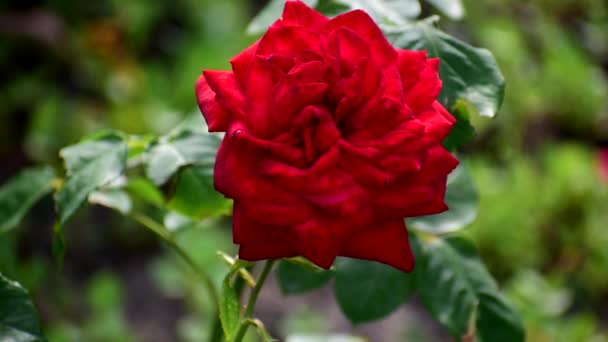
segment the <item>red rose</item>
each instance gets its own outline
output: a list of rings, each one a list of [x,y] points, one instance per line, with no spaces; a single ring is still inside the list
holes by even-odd
[[[232,71],[205,71],[195,84],[198,103],[211,132],[226,132],[216,160],[214,175],[216,189],[234,202],[233,241],[240,246],[239,255],[241,259],[253,261],[302,255],[321,267],[329,269],[337,255],[382,262],[408,272],[415,266],[403,218],[438,213],[447,209],[444,200],[447,174],[459,163],[441,144],[456,120],[435,100],[442,86],[438,74],[439,59],[427,59],[425,51],[407,51],[393,48],[373,21],[364,11],[356,10],[340,15],[330,20],[299,1],[287,1],[281,18],[272,25],[261,39],[231,60]]]
[[[598,170],[600,177],[601,180],[608,183],[608,148],[603,148],[605,149],[600,149],[598,153]]]

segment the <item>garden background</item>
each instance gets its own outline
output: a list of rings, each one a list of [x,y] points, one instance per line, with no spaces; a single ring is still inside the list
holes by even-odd
[[[600,151],[608,149],[608,4],[601,0],[465,0],[462,20],[442,18],[437,25],[459,38],[493,52],[507,81],[504,103],[496,119],[474,118],[477,135],[464,149],[480,200],[477,220],[462,233],[474,239],[483,260],[524,319],[529,341],[608,341],[608,170],[601,171]],[[0,5],[0,184],[26,166],[46,162],[60,169],[59,149],[92,132],[111,127],[133,134],[164,134],[187,117],[198,116],[193,87],[201,69],[228,69],[228,60],[257,38],[245,34],[249,22],[266,1],[224,0],[125,1],[109,0],[90,2],[71,0],[25,1],[9,0]],[[61,268],[53,255],[53,202],[49,195],[39,202],[18,228],[0,236],[0,272],[18,281],[33,294],[49,341],[201,341],[208,332],[201,322],[209,319],[206,300],[195,277],[153,236],[136,223],[104,207],[84,207],[64,229],[65,254]],[[274,337],[311,333],[345,333],[380,341],[399,339],[410,341],[446,340],[446,333],[414,301],[384,320],[353,327],[342,316],[328,287],[306,295],[283,298],[272,280],[263,291],[257,311]],[[233,251],[228,220],[204,221],[180,231],[177,242],[220,281],[227,268],[214,251]],[[431,14],[434,10],[425,3],[422,10]]]

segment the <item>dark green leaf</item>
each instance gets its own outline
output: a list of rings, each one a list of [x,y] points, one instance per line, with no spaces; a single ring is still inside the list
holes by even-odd
[[[472,104],[482,116],[493,117],[501,105],[504,93],[504,79],[492,54],[486,49],[475,48],[453,37],[434,28],[429,20],[396,29],[386,28],[385,33],[395,46],[415,50],[426,50],[430,57],[439,57],[441,61],[439,71],[443,86],[438,99],[446,108],[452,108],[460,98]]]
[[[281,16],[286,0],[270,0],[267,4],[253,19],[250,23],[247,28],[247,34],[259,34],[265,32],[271,24],[275,21]],[[304,0],[302,1],[311,7],[316,7],[318,0]]]
[[[315,9],[326,16],[332,17],[345,12],[351,8],[344,4],[340,3],[335,0],[319,0],[317,5]]]
[[[118,135],[110,133],[96,138],[100,140],[86,141],[64,149],[59,153],[64,158],[68,175],[67,179],[56,196],[56,201],[61,225],[65,224],[68,220],[88,197],[90,193],[118,178],[123,172],[126,166],[127,152],[127,143]]]
[[[277,270],[277,279],[281,289],[284,294],[295,294],[304,293],[320,287],[328,282],[332,278],[333,274],[332,272],[324,270],[314,271],[302,267],[294,263],[283,260],[279,264]]]
[[[500,292],[495,282],[476,255],[473,246],[467,241],[461,238],[452,237],[447,239],[429,238],[421,241],[422,246],[420,255],[416,255],[418,259],[416,274],[421,300],[435,318],[448,329],[453,336],[458,338],[474,331],[483,341],[508,341],[513,342],[524,341],[524,332],[522,323],[520,319]]]
[[[0,341],[13,342],[26,342],[45,341],[40,328],[39,320],[37,316],[36,310],[27,291],[18,283],[7,278],[0,273]]]
[[[207,175],[212,176],[215,158],[220,141],[219,137],[208,133],[203,133],[186,130],[173,135],[162,137],[154,144],[150,148],[146,155],[146,173],[148,178],[158,185],[163,184],[181,167],[195,164],[200,166],[200,171],[204,171]]]
[[[236,290],[231,283],[232,275],[235,273],[231,271],[225,278],[222,285],[222,291],[220,299],[220,305],[219,309],[221,325],[227,341],[231,341],[238,328],[240,320],[240,307],[239,298]]]
[[[228,213],[230,208],[230,202],[214,189],[212,176],[208,167],[204,165],[195,165],[183,169],[180,173],[175,194],[170,201],[168,205],[169,208],[189,217],[199,219],[217,216]]]
[[[415,289],[415,281],[413,276],[384,264],[370,261],[346,258],[341,258],[336,261],[335,284],[335,296],[340,307],[348,319],[355,324],[382,318],[394,311],[412,295]]]
[[[32,206],[41,198],[52,190],[52,181],[54,177],[54,171],[49,167],[36,167],[28,169],[22,171],[0,187],[0,233],[4,233],[17,226],[23,217]]]
[[[118,211],[123,214],[127,214],[131,211],[132,205],[131,200],[129,196],[125,191],[121,189],[112,188],[110,189],[103,189],[93,192],[89,194],[88,199],[89,203],[104,206]]]
[[[456,20],[462,19],[465,13],[463,5],[461,0],[425,0],[439,10],[442,13],[449,18]]]
[[[450,151],[456,151],[461,146],[471,141],[475,136],[475,131],[470,122],[470,113],[473,109],[471,105],[464,101],[458,101],[451,110],[451,113],[457,121],[450,132],[447,138],[443,142],[443,146]]]
[[[438,214],[411,218],[406,221],[409,227],[432,234],[443,234],[456,231],[461,229],[473,222],[477,214],[478,197],[472,180],[467,170],[465,163],[461,160],[461,164],[448,176],[447,185],[447,189],[445,197],[445,201],[449,208],[448,211]]]

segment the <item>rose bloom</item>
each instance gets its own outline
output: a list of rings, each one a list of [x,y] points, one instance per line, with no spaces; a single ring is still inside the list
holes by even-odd
[[[226,132],[217,156],[214,172],[215,189],[234,200],[233,219],[233,242],[240,245],[239,258],[251,261],[303,256],[322,268],[329,268],[337,256],[379,261],[409,273],[415,266],[403,218],[439,213],[447,209],[444,199],[447,176],[459,163],[441,144],[456,121],[436,100],[441,88],[438,72],[439,59],[428,59],[425,51],[410,51],[393,48],[373,21],[364,11],[356,10],[329,19],[298,1],[287,1],[282,15],[258,41],[231,60],[232,71],[205,70],[195,85],[198,103],[211,132]]]
[[[603,148],[598,151],[597,159],[598,161],[598,169],[599,175],[601,180],[607,183],[608,183],[608,148]]]

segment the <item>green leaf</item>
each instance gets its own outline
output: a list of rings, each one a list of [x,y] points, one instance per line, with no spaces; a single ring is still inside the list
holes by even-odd
[[[315,9],[326,16],[331,17],[338,15],[347,11],[351,8],[347,5],[340,3],[335,0],[319,0],[317,5],[316,5]]]
[[[27,291],[18,283],[7,278],[0,273],[0,341],[13,342],[26,342],[45,341],[40,326],[36,310]]]
[[[129,180],[125,188],[130,194],[140,198],[144,201],[159,207],[164,205],[164,197],[161,191],[152,183],[148,179],[144,178],[134,178]]]
[[[113,189],[103,189],[93,192],[89,194],[88,199],[89,203],[104,206],[118,211],[123,214],[127,214],[131,211],[132,205],[131,199],[125,190],[112,188]]]
[[[477,215],[478,197],[471,177],[465,164],[462,160],[460,164],[448,177],[447,182],[447,189],[445,197],[445,201],[449,208],[447,211],[439,214],[410,218],[406,221],[409,227],[432,234],[443,234],[456,231],[464,228],[474,221]]]
[[[432,5],[447,17],[454,20],[459,20],[464,17],[465,11],[461,0],[427,0],[425,1]]]
[[[196,165],[182,169],[180,174],[175,193],[168,204],[169,208],[178,212],[191,218],[198,219],[220,216],[229,212],[231,202],[229,201],[214,189],[212,176],[208,167],[203,165]]]
[[[335,0],[335,2],[348,6],[350,10],[359,9],[363,10],[373,18],[378,23],[386,23],[400,25],[406,24],[411,19],[418,17],[422,11],[418,0]]]
[[[370,261],[346,258],[341,258],[336,261],[335,284],[335,295],[340,308],[349,320],[354,324],[375,320],[386,316],[395,310],[411,296],[415,289],[415,281],[413,275],[406,273],[384,264]]]
[[[452,108],[459,99],[469,102],[476,108],[480,115],[490,117],[495,116],[502,102],[505,83],[494,56],[487,49],[475,48],[453,37],[434,28],[429,19],[401,28],[386,28],[385,33],[390,41],[397,47],[415,50],[427,50],[429,57],[439,57],[441,61],[439,69],[440,77],[443,83],[443,87],[438,99],[447,108]]]
[[[126,168],[127,150],[127,145],[121,136],[113,133],[97,136],[98,140],[86,141],[64,149],[59,153],[64,159],[68,175],[65,182],[55,198],[60,219],[60,224],[64,225],[87,198],[90,193],[118,178]]]
[[[22,171],[0,187],[0,233],[6,232],[16,227],[28,211],[35,203],[52,190],[52,181],[55,175],[53,170],[48,166],[30,168]]]
[[[464,101],[460,100],[452,107],[451,113],[457,121],[447,137],[443,142],[443,146],[450,151],[455,151],[461,146],[466,144],[472,140],[475,136],[475,130],[470,122],[470,112],[476,112],[472,106]]]
[[[228,273],[228,274],[223,281],[222,286],[222,294],[221,292],[219,311],[221,324],[227,341],[231,341],[239,326],[240,318],[240,307],[239,298],[236,290],[231,283],[232,276],[237,269],[235,269]]]
[[[459,338],[467,334],[475,333],[482,341],[513,342],[524,341],[524,332],[521,320],[500,292],[495,282],[478,258],[472,245],[462,238],[453,237],[448,239],[434,238],[421,241],[421,253],[417,255],[418,263],[416,273],[416,277],[421,300],[431,313],[433,317],[443,324],[454,337]]]
[[[114,132],[100,132],[91,137],[87,137],[77,144],[60,149],[60,157],[64,160],[64,164],[68,176],[85,166],[100,155],[105,153],[125,141],[120,133]]]
[[[195,164],[201,167],[199,172],[204,171],[208,176],[212,177],[215,158],[220,141],[219,137],[215,135],[188,130],[185,130],[160,138],[156,143],[152,144],[146,155],[146,176],[158,185],[164,184],[181,167]]]
[[[320,287],[328,282],[332,278],[333,274],[332,272],[324,270],[314,271],[305,268],[288,261],[282,260],[279,264],[277,270],[277,279],[282,292],[287,295],[304,293]]]
[[[280,17],[282,13],[286,0],[270,0],[264,8],[254,17],[250,23],[247,28],[247,33],[253,35],[262,33],[266,31],[270,25]],[[316,7],[318,0],[302,0],[310,7]]]

